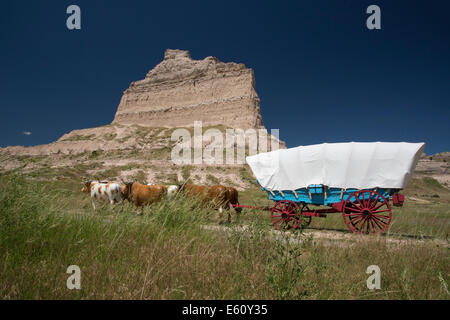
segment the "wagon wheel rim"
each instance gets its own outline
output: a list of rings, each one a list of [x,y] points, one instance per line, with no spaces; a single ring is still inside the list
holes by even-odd
[[[375,191],[371,190],[361,190],[351,194],[345,202],[343,209],[343,214],[344,222],[351,231],[355,233],[363,233],[367,234],[372,233],[382,233],[386,230],[390,223],[392,218],[392,212],[389,202],[382,195]]]
[[[304,228],[310,225],[311,221],[312,221],[312,217],[311,216],[307,216],[303,215],[303,212],[307,211],[311,211],[310,210],[306,203],[302,203],[304,204],[301,207],[301,224],[302,228]]]
[[[272,223],[278,230],[282,231],[288,229],[296,229],[301,222],[301,218],[299,213],[299,209],[298,205],[294,202],[287,200],[278,201],[274,206],[271,211],[271,219]]]

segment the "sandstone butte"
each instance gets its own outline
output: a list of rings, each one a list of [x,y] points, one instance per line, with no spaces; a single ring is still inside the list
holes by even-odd
[[[129,88],[125,90],[121,99],[113,121],[110,125],[95,128],[76,130],[64,135],[54,143],[29,147],[15,146],[0,148],[0,152],[12,155],[27,155],[74,154],[88,151],[142,148],[136,144],[136,140],[132,137],[137,127],[192,127],[195,121],[202,121],[204,127],[221,125],[225,127],[248,129],[260,129],[264,127],[260,111],[260,100],[256,92],[254,73],[252,69],[246,68],[244,64],[231,62],[225,63],[211,56],[201,60],[192,60],[189,51],[167,49],[164,56],[164,60],[146,74],[145,79],[132,82]],[[281,149],[285,147],[285,142],[279,141]]]
[[[162,122],[165,126],[174,127],[192,126],[194,121],[202,121],[204,126],[211,126],[220,124],[236,128],[263,128],[262,118],[260,112],[260,101],[255,89],[254,73],[252,69],[246,68],[244,64],[226,63],[220,61],[214,57],[208,57],[202,60],[192,60],[188,51],[168,49],[165,53],[164,60],[146,74],[145,79],[133,82],[123,95],[114,119],[112,123],[127,124],[136,124],[146,126],[160,126]]]

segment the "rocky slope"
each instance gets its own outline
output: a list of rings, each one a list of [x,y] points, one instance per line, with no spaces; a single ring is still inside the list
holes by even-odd
[[[443,186],[450,187],[450,152],[444,152],[424,157],[420,159],[417,165],[415,172],[415,176],[428,176],[433,178],[443,185]]]

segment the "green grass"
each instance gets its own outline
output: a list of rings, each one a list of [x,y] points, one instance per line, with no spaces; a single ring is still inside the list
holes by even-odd
[[[241,218],[248,226],[248,230],[227,232],[205,230],[201,225],[217,225],[217,213],[181,197],[172,202],[164,201],[146,208],[143,216],[137,216],[130,204],[123,207],[105,205],[94,211],[87,196],[80,192],[81,185],[77,179],[66,179],[58,181],[30,181],[18,176],[0,176],[0,298],[5,299],[450,299],[447,287],[449,280],[448,249],[429,242],[413,243],[399,247],[389,246],[383,238],[368,237],[350,247],[328,246],[317,244],[300,234],[293,235],[303,241],[299,244],[284,240],[276,240],[268,236],[268,221],[245,212]],[[366,288],[366,268],[373,264],[380,266],[382,273],[382,290],[370,291]],[[66,289],[67,267],[74,264],[81,268],[81,290]],[[242,203],[263,201],[263,195],[255,189],[242,193]]]

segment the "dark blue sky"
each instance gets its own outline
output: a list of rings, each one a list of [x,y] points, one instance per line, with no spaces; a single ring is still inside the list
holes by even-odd
[[[2,0],[0,6],[0,145],[32,145],[52,142],[70,130],[98,126],[111,123],[123,92],[132,81],[144,78],[146,73],[162,60],[166,48],[189,50],[195,60],[212,55],[226,62],[238,62],[254,69],[264,123],[268,129],[279,128],[281,137],[289,147],[326,142],[355,141],[390,141],[427,142],[426,154],[450,150],[450,6],[448,1],[372,1],[356,0],[316,1],[93,1],[18,1]],[[82,30],[70,32],[66,27],[66,8],[71,4],[80,5],[82,13]],[[366,7],[375,3],[381,7],[381,30],[367,30],[366,25]]]

